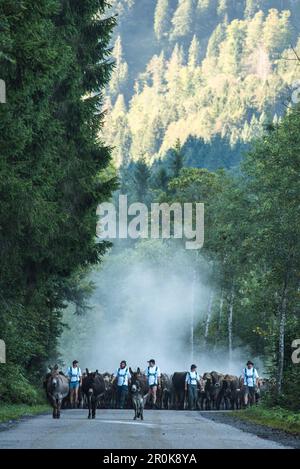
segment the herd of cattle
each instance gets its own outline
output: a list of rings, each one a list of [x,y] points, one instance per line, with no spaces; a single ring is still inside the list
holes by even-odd
[[[198,410],[232,410],[244,408],[244,391],[243,378],[227,374],[226,375],[213,371],[204,373],[199,388],[197,406]],[[83,374],[82,385],[79,389],[78,400],[78,408],[89,408],[89,418],[95,417],[97,408],[116,408],[117,394],[117,385],[113,375],[109,373],[90,372],[86,370]],[[186,372],[175,372],[172,376],[164,373],[161,376],[161,385],[158,390],[156,407],[160,409],[168,409],[185,410],[188,406],[185,385]],[[54,367],[45,379],[45,386],[48,397],[53,407],[53,418],[60,418],[60,408],[66,408],[70,407],[68,379]],[[142,395],[146,395],[148,391],[148,386],[146,377],[138,367],[136,371],[130,369],[131,377],[130,386],[137,385]],[[257,404],[260,397],[270,386],[270,382],[265,379],[260,379],[256,390],[255,399]],[[130,393],[125,406],[132,408]]]

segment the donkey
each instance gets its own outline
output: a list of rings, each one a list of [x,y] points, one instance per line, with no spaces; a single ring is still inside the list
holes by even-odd
[[[69,392],[69,383],[67,377],[64,376],[63,373],[58,371],[58,367],[56,364],[52,369],[50,366],[50,373],[47,374],[45,381],[45,386],[48,399],[53,408],[53,418],[60,419],[60,412],[63,399],[68,396]]]

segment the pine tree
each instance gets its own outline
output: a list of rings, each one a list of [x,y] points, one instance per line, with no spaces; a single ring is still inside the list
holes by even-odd
[[[165,61],[164,52],[160,52],[162,53],[159,56],[155,55],[151,60],[147,66],[147,71],[151,76],[152,84],[154,89],[157,94],[162,93],[165,91],[165,81],[164,79],[166,63]]]
[[[177,90],[180,84],[180,74],[181,68],[183,64],[183,51],[181,47],[180,48],[178,44],[176,44],[172,53],[170,60],[168,64],[166,73],[166,77],[168,84],[168,88],[174,92]]]
[[[109,85],[109,89],[112,96],[115,96],[121,93],[125,88],[127,82],[128,76],[128,66],[125,60],[124,62],[122,43],[121,38],[122,37],[118,36],[115,42],[112,54],[115,60],[115,68],[112,75]]]
[[[226,36],[226,28],[224,24],[220,23],[214,31],[211,36],[208,43],[207,52],[207,57],[218,57],[220,52],[220,48],[219,50],[220,45],[224,40]]]
[[[217,11],[218,16],[221,16],[219,17],[224,18],[228,12],[228,7],[227,0],[219,0]]]
[[[188,60],[188,65],[190,68],[194,68],[199,64],[200,54],[200,44],[196,36],[194,35],[189,49]]]
[[[124,164],[128,163],[131,140],[131,136],[128,122],[126,105],[123,95],[119,95],[112,109],[109,114],[109,118],[105,124],[103,131],[106,143],[113,148],[112,154],[114,162],[117,168]]]
[[[154,23],[154,30],[156,37],[159,41],[167,37],[169,31],[171,26],[171,18],[170,13],[169,0],[158,0],[155,10]]]
[[[272,53],[281,51],[288,47],[290,44],[292,32],[292,28],[290,22],[290,11],[283,11],[280,15],[277,10],[271,9],[265,21],[263,33],[263,42],[266,49]]]
[[[173,40],[187,36],[191,33],[192,29],[193,19],[193,4],[192,0],[180,0],[177,8],[172,19],[173,28],[171,36]]]
[[[178,177],[182,168],[183,168],[183,161],[184,157],[180,140],[178,138],[173,149],[172,148],[170,164],[170,170],[173,178],[174,177]]]
[[[141,203],[145,203],[147,201],[148,189],[149,189],[150,171],[145,159],[142,157],[135,163],[133,176],[134,184],[134,188],[136,196],[136,200]]]
[[[41,0],[38,4],[27,1],[25,5],[13,2],[0,9],[2,29],[1,38],[5,53],[0,55],[1,76],[9,85],[8,103],[0,108],[0,135],[1,143],[0,176],[0,243],[1,255],[0,296],[9,307],[1,307],[0,334],[7,342],[10,364],[15,363],[16,374],[19,367],[35,373],[42,370],[45,360],[55,356],[57,340],[61,330],[61,309],[70,297],[67,283],[78,270],[98,262],[107,247],[101,243],[95,243],[96,211],[97,205],[108,198],[115,185],[111,180],[99,185],[99,173],[108,167],[111,152],[98,141],[98,133],[102,123],[99,111],[102,101],[100,92],[107,84],[111,71],[108,47],[115,20],[102,17],[106,11],[106,2],[101,0],[71,1]],[[21,330],[23,335],[16,338],[16,332]]]
[[[246,0],[246,4],[244,16],[246,18],[252,18],[258,11],[260,6],[259,3],[260,3],[259,0]]]

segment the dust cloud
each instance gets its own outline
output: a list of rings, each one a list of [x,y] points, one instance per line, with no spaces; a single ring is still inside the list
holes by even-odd
[[[209,342],[206,346],[201,335],[201,330],[204,326],[211,289],[207,282],[207,261],[197,257],[197,270],[201,272],[193,282],[196,265],[196,256],[173,242],[163,242],[159,240],[146,240],[126,247],[121,243],[105,256],[104,261],[99,270],[93,273],[91,277],[95,287],[94,292],[89,302],[92,309],[80,324],[73,320],[69,334],[74,335],[74,331],[85,328],[85,341],[75,332],[75,341],[68,347],[63,337],[61,342],[62,356],[71,360],[70,353],[80,361],[82,368],[96,369],[113,372],[117,369],[121,360],[125,359],[132,368],[140,367],[145,370],[149,358],[154,358],[164,373],[188,370],[193,360],[197,365],[200,373],[213,370],[239,375],[248,357],[246,348],[235,349],[233,353],[234,361],[229,361],[227,347]],[[191,349],[191,324],[192,312],[194,317],[195,342],[193,356]]]

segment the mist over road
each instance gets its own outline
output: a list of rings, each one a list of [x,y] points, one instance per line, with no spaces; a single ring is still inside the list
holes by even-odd
[[[12,428],[0,431],[0,448],[41,449],[49,448],[84,449],[199,449],[247,449],[279,449],[284,447],[272,441],[263,439],[234,427],[205,419],[198,412],[178,411],[145,411],[145,421],[133,422],[133,410],[113,410],[105,409],[98,412],[96,420],[87,420],[87,410],[67,410],[63,412],[60,420],[53,420],[51,415],[43,415],[25,420],[17,424]]]

